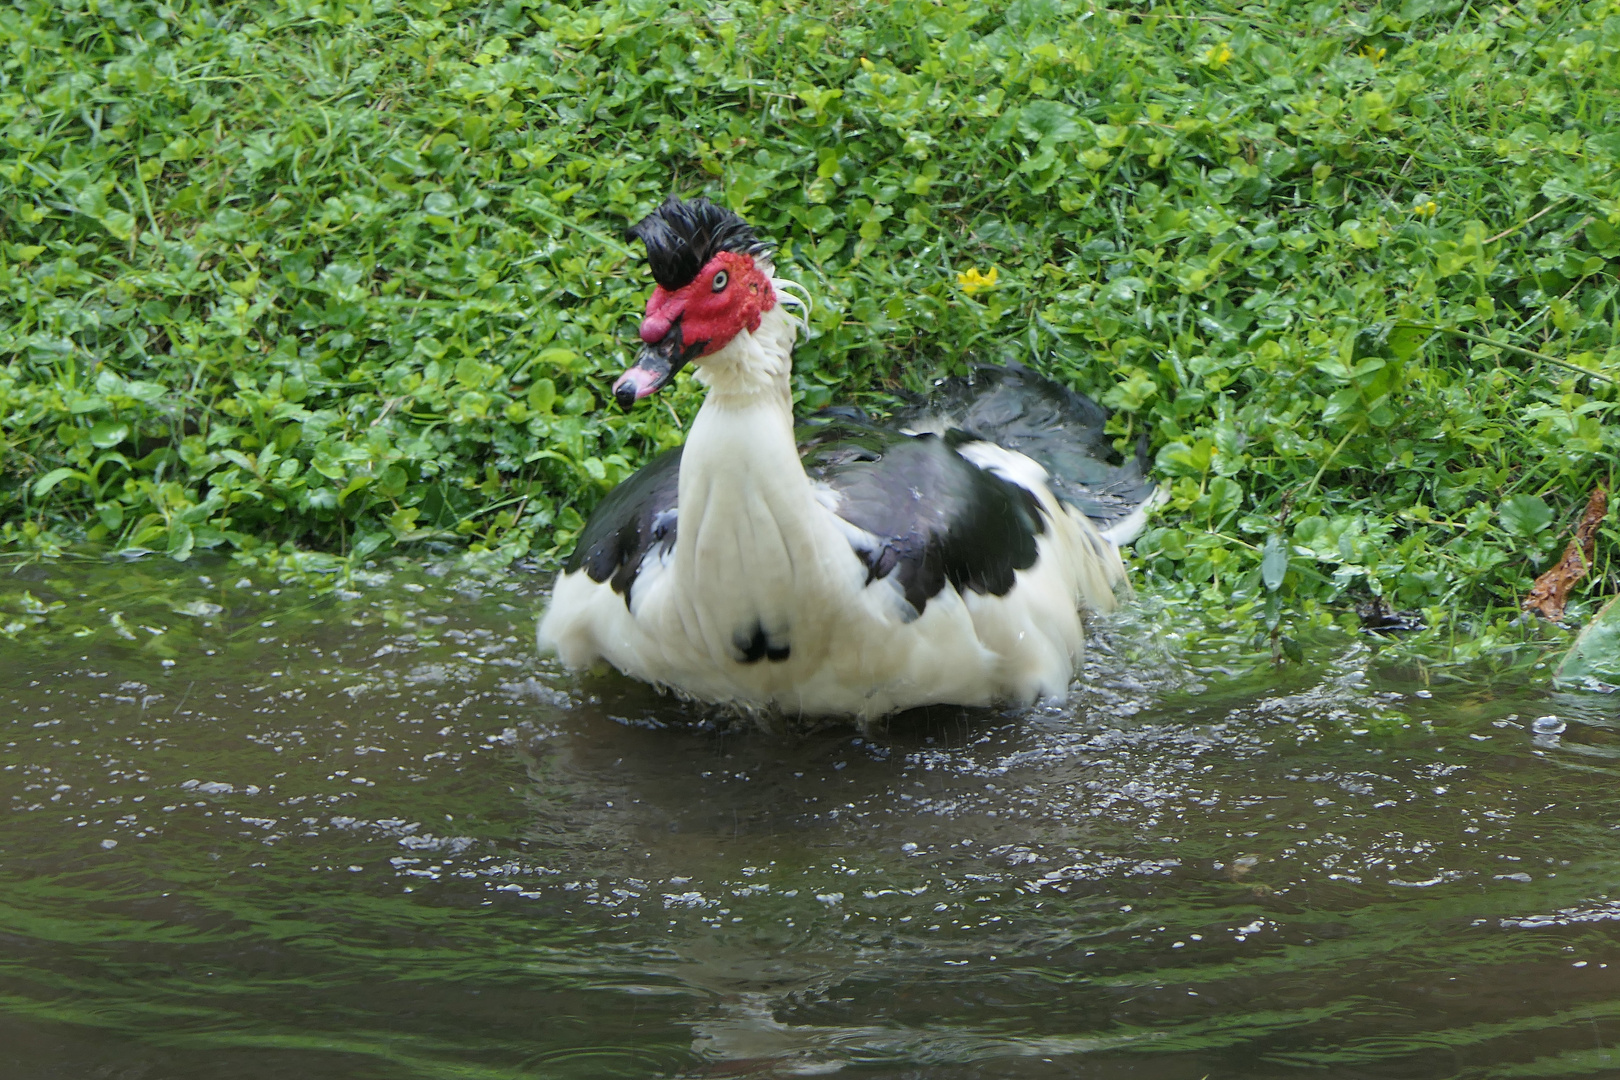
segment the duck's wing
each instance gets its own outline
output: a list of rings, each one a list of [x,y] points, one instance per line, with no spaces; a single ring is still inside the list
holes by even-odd
[[[593,581],[606,582],[630,604],[631,590],[646,558],[660,556],[672,549],[676,539],[678,482],[681,447],[662,453],[614,489],[597,505],[565,566],[565,572],[584,570]]]
[[[1133,458],[1123,459],[1104,430],[1109,412],[1091,399],[1043,377],[1018,363],[975,367],[968,377],[947,379],[937,386],[927,402],[903,411],[895,417],[901,426],[917,430],[965,430],[1004,448],[1025,454],[1049,473],[1048,485],[1055,495],[1090,518],[1100,531],[1124,544],[1135,535],[1115,535],[1154,496],[1157,488],[1146,476],[1148,463],[1146,438],[1140,439]]]
[[[1046,528],[1040,501],[1032,490],[978,465],[963,454],[971,438],[962,434],[897,436],[848,417],[823,426],[802,448],[807,472],[819,483],[824,503],[844,525],[845,536],[867,569],[867,583],[885,579],[905,600],[907,621],[923,613],[928,601],[948,583],[961,590],[1003,596],[1014,586],[1016,572],[1032,566],[1038,555],[1036,539]]]

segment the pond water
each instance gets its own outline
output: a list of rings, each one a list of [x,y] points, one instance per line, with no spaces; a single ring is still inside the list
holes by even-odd
[[[574,680],[535,656],[531,637],[543,583],[521,576],[480,585],[401,567],[324,599],[243,576],[239,569],[82,562],[18,568],[0,585],[0,763],[0,1076],[29,1077],[767,1077],[843,1073],[875,1077],[1551,1077],[1620,1073],[1620,701],[1556,693],[1528,663],[1503,677],[1382,665],[1375,643],[1343,635],[1315,643],[1306,665],[1237,660],[1230,644],[1189,644],[1167,613],[1138,613],[1099,627],[1085,683],[1062,708],[914,713],[868,735],[849,728],[769,734],[606,675]]]

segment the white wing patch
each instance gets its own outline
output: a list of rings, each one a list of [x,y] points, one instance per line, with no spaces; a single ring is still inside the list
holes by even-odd
[[[1150,512],[1169,500],[1169,490],[1161,485],[1151,496],[1128,515],[1101,532],[1102,536],[1120,549],[1131,544],[1145,531]]]
[[[1048,471],[1025,455],[986,441],[976,441],[963,444],[956,451],[966,460],[978,467],[1038,495],[1047,490]]]
[[[835,514],[844,499],[840,493],[825,481],[813,481],[811,485],[812,495],[822,507]]]
[[[832,514],[831,522],[857,555],[867,562],[876,560],[886,542],[876,535],[838,516],[836,511],[843,501],[842,494],[823,481],[812,482],[812,492],[817,501]],[[865,584],[866,589],[880,589],[886,616],[904,625],[918,619],[918,610],[905,598],[904,591],[895,574],[891,572],[883,577]]]

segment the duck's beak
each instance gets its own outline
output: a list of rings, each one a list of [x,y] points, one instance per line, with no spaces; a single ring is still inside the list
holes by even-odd
[[[658,341],[644,344],[634,365],[627,369],[613,384],[613,395],[621,408],[628,410],[635,402],[653,394],[670,382],[686,363],[701,354],[706,342],[699,342],[689,346],[684,343],[680,318],[670,324],[667,332]]]

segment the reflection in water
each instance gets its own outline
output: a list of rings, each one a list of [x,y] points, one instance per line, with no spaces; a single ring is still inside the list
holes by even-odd
[[[1380,669],[1366,643],[1336,638],[1310,667],[1250,668],[1129,619],[1102,627],[1085,685],[1065,705],[997,713],[938,708],[904,716],[870,737],[840,726],[769,734],[611,676],[573,682],[530,653],[534,584],[472,585],[381,574],[367,595],[319,601],[220,573],[221,583],[59,567],[8,584],[40,604],[69,602],[52,637],[19,636],[1,673],[0,1072],[7,1076],[778,1076],[840,1071],[898,1077],[1245,1077],[1283,1075],[1450,1077],[1612,1075],[1619,1066],[1619,788],[1610,774],[1620,735],[1609,700],[1522,686],[1433,685]]]

